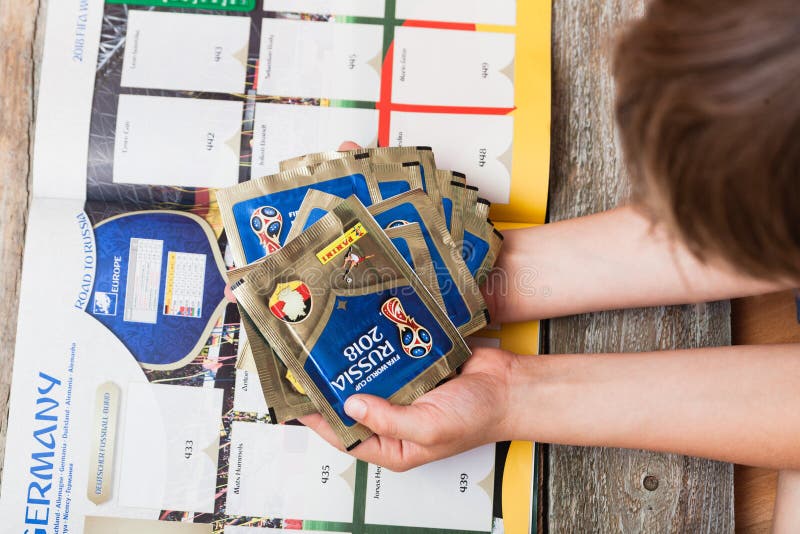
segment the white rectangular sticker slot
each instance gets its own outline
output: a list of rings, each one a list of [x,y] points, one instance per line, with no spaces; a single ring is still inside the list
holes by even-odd
[[[385,8],[385,0],[264,0],[264,11],[344,15],[380,18],[384,18]]]
[[[362,146],[371,147],[377,145],[378,127],[378,111],[374,109],[345,108],[262,103],[256,105],[253,140],[253,151],[251,177],[258,177],[278,172],[280,161],[304,154],[336,149],[343,140],[351,140]]]
[[[233,422],[230,449],[229,491],[227,497],[226,511],[229,515],[283,517],[325,521],[351,522],[353,514],[356,459],[334,448],[308,428],[296,426]]]
[[[396,18],[401,19],[469,23],[504,25],[512,26],[516,24],[516,0],[493,0],[489,2],[485,0],[397,0],[396,9]]]
[[[160,291],[161,269],[163,258],[163,241],[154,239],[132,238],[129,245],[129,251],[127,275],[125,294],[124,321],[157,324],[158,306]]]
[[[437,165],[441,168],[456,169],[467,174],[470,184],[479,187],[481,196],[496,204],[508,204],[510,200],[514,119],[509,115],[478,115],[395,112],[391,114],[390,143],[395,146],[429,145],[435,147]]]
[[[121,86],[129,87],[243,94],[245,87],[250,21],[249,17],[227,16],[135,10],[129,10],[122,70]]]
[[[268,409],[257,374],[243,369],[237,369],[235,372],[235,384],[233,405],[233,409],[236,411],[260,414],[266,414]]]
[[[113,169],[113,182],[120,183],[204,187],[223,187],[235,185],[238,181],[243,102],[133,95],[120,95],[117,113]]]
[[[514,88],[515,34],[408,27],[398,27],[395,34],[392,97],[394,102],[404,104],[505,108],[514,108]]]
[[[312,98],[325,98],[343,100],[378,101],[380,92],[383,28],[377,25],[290,20],[286,19],[263,19],[261,32],[260,63],[257,93],[261,95]]]
[[[368,474],[365,522],[369,524],[481,531],[487,532],[492,530],[491,520],[493,503],[495,444],[489,444],[443,460],[424,465],[403,473],[398,473],[370,464]]]
[[[119,496],[119,505],[156,510],[174,510],[213,513],[216,488],[223,389],[158,384],[136,383],[129,386],[127,391],[124,442],[121,454]]]

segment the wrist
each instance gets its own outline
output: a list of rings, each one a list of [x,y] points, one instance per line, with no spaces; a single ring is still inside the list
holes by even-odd
[[[564,362],[553,356],[515,355],[509,367],[507,390],[507,412],[504,429],[505,439],[548,442],[561,442],[559,435],[564,431],[559,429],[559,425],[569,420],[562,417],[565,406],[564,400],[573,394],[569,389],[570,380],[566,379]]]

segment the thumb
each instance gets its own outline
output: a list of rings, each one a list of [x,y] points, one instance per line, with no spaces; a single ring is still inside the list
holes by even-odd
[[[338,150],[341,151],[347,151],[356,150],[361,148],[361,146],[356,143],[352,141],[345,141],[340,145]]]
[[[434,434],[434,423],[429,412],[424,406],[416,405],[401,406],[393,404],[382,398],[370,395],[354,395],[346,401],[344,408],[347,415],[369,428],[378,435],[424,444],[430,442]]]

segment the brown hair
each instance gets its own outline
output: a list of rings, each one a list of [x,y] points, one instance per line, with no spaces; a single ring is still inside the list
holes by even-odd
[[[664,222],[700,259],[721,258],[746,273],[763,278],[800,280],[800,0],[653,0],[644,18],[632,25],[618,43],[614,67],[617,90],[616,113],[622,145],[633,180],[633,196],[658,222]]]

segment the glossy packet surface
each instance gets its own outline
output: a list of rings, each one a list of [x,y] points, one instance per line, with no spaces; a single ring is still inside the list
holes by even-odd
[[[436,174],[437,169],[433,152],[430,147],[418,146],[409,146],[405,147],[383,147],[367,149],[361,149],[355,152],[369,154],[372,164],[387,163],[401,163],[417,161],[420,165],[422,184],[422,189],[427,193],[436,209],[442,214],[441,202],[442,196],[439,190]]]
[[[415,161],[401,163],[372,163],[373,172],[378,184],[382,200],[384,200],[411,190],[422,188],[421,167],[419,162]]]
[[[451,230],[451,235],[458,248],[460,248],[463,238],[464,231],[465,207],[466,187],[463,182],[454,180],[450,182],[451,190],[451,197],[454,203],[453,210],[453,218]]]
[[[491,206],[491,202],[484,198],[478,197],[475,207],[475,212],[479,219],[484,220],[488,220]]]
[[[445,304],[445,309],[449,317],[463,335],[467,336],[484,327],[488,322],[488,312],[483,298],[474,279],[463,260],[460,252],[447,229],[443,218],[435,208],[430,198],[419,189],[392,198],[369,207],[370,212],[381,226],[386,229],[411,223],[419,224],[437,273],[437,279]]]
[[[292,221],[307,191],[311,189],[321,190],[343,198],[355,195],[366,205],[380,200],[380,193],[368,160],[369,155],[360,155],[325,162],[251,180],[217,192],[217,199],[236,266],[244,266],[278,250],[286,241]]]
[[[444,309],[444,303],[438,284],[435,267],[422,234],[417,224],[409,224],[387,230],[386,235],[418,276],[442,309]],[[291,373],[287,373],[285,366],[267,345],[264,350],[269,349],[274,362],[275,371],[270,373],[269,380],[285,382],[281,385],[262,382],[266,398],[268,389],[279,389],[274,395],[283,395],[282,391],[288,386],[295,392],[304,394]],[[277,416],[272,419],[278,422],[288,420],[281,415],[299,417],[310,407],[299,405],[293,394],[272,402],[285,407],[285,410],[276,410]],[[255,328],[252,323],[246,324],[243,318],[247,346],[242,349],[240,357],[237,361],[237,368],[258,371],[249,340],[251,335],[250,328]],[[309,191],[306,202],[331,202],[323,215],[341,202],[340,198],[317,191]],[[301,224],[305,220],[301,212],[295,220],[295,224]],[[260,340],[262,344],[267,344],[259,334],[254,344]],[[237,271],[249,270],[249,266]]]
[[[460,242],[463,229],[463,203],[464,189],[466,186],[466,178],[464,174],[453,171],[437,169],[437,179],[439,183],[439,188],[442,195],[442,208],[447,228],[456,243]]]
[[[443,309],[445,307],[438,281],[436,267],[432,260],[428,246],[419,225],[415,223],[396,226],[385,230],[387,235],[406,261],[413,269]],[[329,212],[342,201],[338,197],[318,191],[309,191],[295,220],[289,239],[292,239],[307,229]]]
[[[462,257],[470,272],[474,277],[478,285],[482,284],[493,267],[499,254],[503,240],[502,234],[486,219],[482,219],[475,213],[466,218],[462,248]]]
[[[241,362],[241,367],[250,366],[246,359],[250,359],[257,372],[270,417],[271,422],[276,424],[299,418],[317,411],[313,403],[304,393],[303,389],[298,387],[295,377],[289,372],[287,367],[276,355],[263,336],[255,326],[244,308],[240,304],[241,323],[247,337],[247,348],[242,350],[241,358],[246,361]],[[256,267],[257,262],[229,272],[228,277],[231,284],[235,284]]]
[[[357,199],[350,197],[279,251],[265,259],[232,288],[236,297],[279,356],[293,372],[319,410],[348,449],[370,436],[371,431],[348,417],[343,410],[345,399],[356,393],[375,394],[398,404],[408,404],[434,387],[469,357],[469,350],[458,332],[379,226]],[[353,254],[366,260],[354,264]]]
[[[369,154],[371,164],[419,162],[422,182],[422,188],[431,198],[438,211],[442,214],[441,203],[441,194],[436,177],[436,168],[435,159],[431,148],[422,146],[409,146],[405,147],[389,147],[367,148],[341,152],[331,151],[308,154],[280,162],[280,169],[291,169],[333,159],[340,159],[348,155]]]

